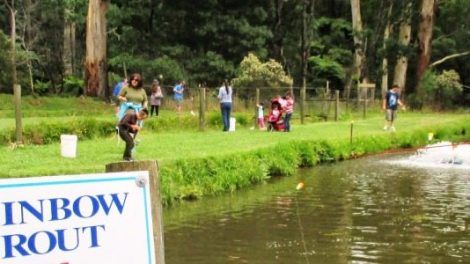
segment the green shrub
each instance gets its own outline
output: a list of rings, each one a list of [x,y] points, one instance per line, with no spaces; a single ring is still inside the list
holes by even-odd
[[[315,165],[320,162],[320,158],[315,148],[315,143],[313,142],[304,141],[300,142],[296,142],[295,145],[299,153],[300,163],[299,165],[302,167],[310,167]]]
[[[37,124],[25,126],[23,130],[23,139],[25,144],[48,144],[60,141],[60,135],[65,134],[75,134],[81,139],[88,139],[107,136],[113,133],[115,128],[115,123],[111,121],[98,120],[93,118],[76,118],[66,122],[59,123],[47,122],[41,122]],[[7,129],[0,132],[0,143],[6,145],[4,144],[12,143],[15,138],[15,129]]]
[[[81,94],[81,92],[84,88],[84,82],[83,78],[81,78],[71,75],[70,75],[66,77],[65,76],[64,83],[63,93],[67,95],[76,95]]]

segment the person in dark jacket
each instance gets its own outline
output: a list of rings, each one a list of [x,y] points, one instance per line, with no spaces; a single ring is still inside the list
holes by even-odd
[[[389,130],[393,132],[395,132],[395,128],[393,125],[397,115],[398,106],[401,106],[403,110],[406,110],[405,106],[400,99],[400,92],[401,90],[399,86],[395,84],[392,87],[386,94],[384,98],[383,97],[383,102],[382,107],[385,112],[385,116],[386,122],[384,128],[384,130]]]
[[[141,127],[137,123],[137,121],[146,119],[148,116],[148,111],[145,107],[138,112],[133,110],[129,110],[120,121],[118,126],[119,128],[119,134],[121,138],[126,144],[123,156],[123,159],[127,161],[132,161],[133,159],[132,154],[132,150],[135,145],[134,138],[135,134],[139,131]]]

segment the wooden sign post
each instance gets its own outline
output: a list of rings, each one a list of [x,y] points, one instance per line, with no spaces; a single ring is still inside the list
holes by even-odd
[[[114,172],[137,171],[149,171],[151,204],[152,208],[152,219],[154,236],[155,254],[155,258],[156,264],[165,264],[164,251],[162,207],[161,202],[160,183],[160,179],[158,171],[158,163],[154,160],[149,161],[140,161],[126,162],[128,161],[106,164],[106,172]]]
[[[359,83],[358,81],[358,102],[361,94],[363,95],[363,116],[364,120],[366,118],[367,106],[368,94],[368,90],[371,89],[373,91],[375,91],[375,83],[369,83],[365,82]],[[374,93],[375,92],[371,93],[374,94]]]

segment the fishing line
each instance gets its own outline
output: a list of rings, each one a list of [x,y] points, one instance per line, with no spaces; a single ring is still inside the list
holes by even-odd
[[[304,252],[304,257],[306,261],[306,263],[310,264],[307,254],[307,248],[305,240],[304,231],[300,216],[300,210],[299,208],[297,196],[298,196],[298,191],[297,193],[294,197],[296,206],[296,210],[297,220],[299,227],[300,234]]]

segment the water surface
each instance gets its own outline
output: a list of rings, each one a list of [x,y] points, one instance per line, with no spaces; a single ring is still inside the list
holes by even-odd
[[[408,155],[383,155],[319,166],[311,169],[300,170],[296,176],[275,179],[268,183],[228,195],[205,199],[168,208],[164,212],[164,230],[166,264],[195,263],[414,263],[470,263],[470,233],[468,226],[470,219],[470,170],[457,166],[415,166],[408,162]],[[305,188],[296,191],[296,185],[303,180]]]

